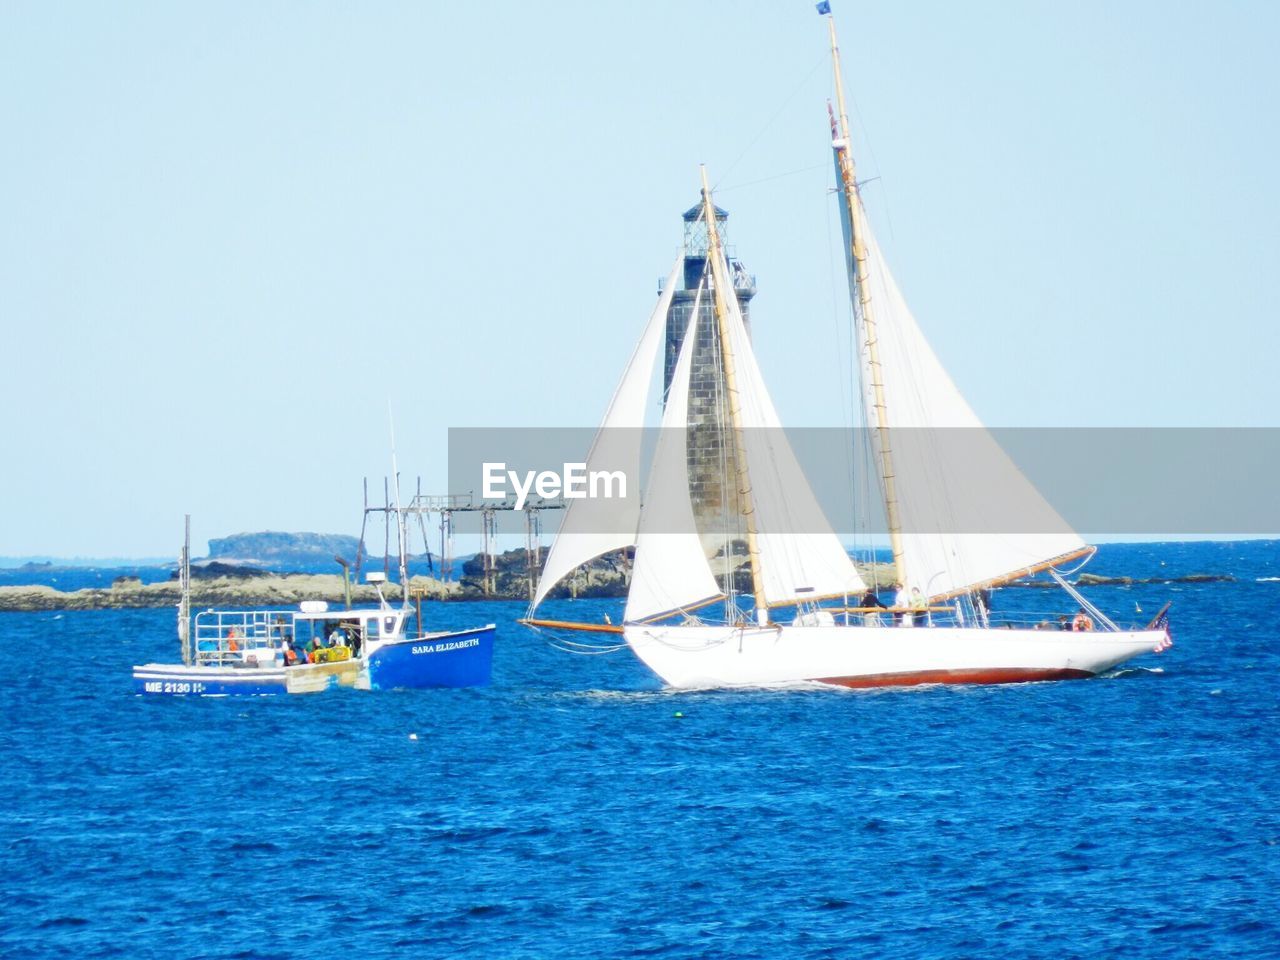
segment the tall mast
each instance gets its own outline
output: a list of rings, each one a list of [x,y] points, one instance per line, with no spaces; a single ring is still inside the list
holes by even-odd
[[[835,87],[839,117],[837,131],[836,118],[832,118],[833,145],[850,227],[850,240],[856,295],[860,305],[877,428],[877,443],[881,468],[882,487],[896,579],[904,586],[906,576],[901,526],[879,351],[877,327],[868,286],[862,212],[852,153],[848,118],[841,76],[840,58],[833,15],[828,14]]]
[[[703,215],[708,231],[708,255],[713,277],[714,310],[718,327],[730,416],[730,428],[733,435],[739,498],[746,525],[748,551],[758,623],[762,626],[768,623],[768,605],[764,589],[753,496],[746,451],[742,429],[735,361],[728,326],[729,312],[725,297],[737,295],[724,268],[725,262],[716,224],[715,212],[704,164],[700,169],[702,185]]]

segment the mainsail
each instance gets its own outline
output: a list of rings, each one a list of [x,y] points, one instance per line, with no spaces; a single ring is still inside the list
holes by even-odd
[[[1012,462],[967,403],[922,334],[892,275],[862,210],[858,219],[866,254],[864,267],[870,303],[874,311],[884,410],[893,439],[893,469],[901,528],[902,582],[933,597],[954,595],[992,582],[1007,579],[1052,560],[1079,554],[1086,546]],[[872,410],[867,337],[860,335],[862,374],[867,410]]]
[[[627,477],[639,477],[645,411],[658,355],[663,344],[666,319],[684,258],[678,256],[665,282],[661,294],[621,379],[594,439],[586,461],[586,471],[622,470]],[[621,501],[604,502],[609,512],[607,517],[602,516],[601,500],[570,499],[559,532],[546,559],[531,608],[536,608],[555,586],[578,567],[606,553],[634,545],[639,521],[640,498],[631,496]]]

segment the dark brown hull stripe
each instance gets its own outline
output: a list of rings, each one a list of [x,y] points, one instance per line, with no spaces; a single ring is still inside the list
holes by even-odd
[[[993,684],[1089,678],[1094,675],[1088,671],[1069,668],[983,668],[960,670],[935,670],[848,677],[822,678],[819,682],[853,688],[892,686],[908,686],[930,684]]]

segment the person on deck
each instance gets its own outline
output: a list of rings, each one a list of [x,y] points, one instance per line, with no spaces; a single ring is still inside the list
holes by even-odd
[[[913,611],[912,617],[914,621],[917,617],[921,623],[926,623],[928,615],[928,604],[926,599],[918,587],[913,587],[911,592],[910,605]]]
[[[903,612],[909,605],[909,595],[904,585],[900,583],[894,583],[895,592],[893,603],[894,610],[893,619],[895,626],[911,626],[911,621],[910,615]]]
[[[873,589],[869,587],[857,604],[864,609],[863,620],[865,626],[881,626],[880,614],[869,608],[887,609],[886,605],[881,601]]]

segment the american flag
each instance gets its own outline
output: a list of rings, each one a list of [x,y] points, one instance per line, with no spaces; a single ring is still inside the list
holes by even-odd
[[[1165,633],[1164,637],[1153,650],[1158,653],[1168,649],[1173,645],[1168,613],[1167,611],[1161,613],[1151,625],[1151,629],[1163,629]]]

